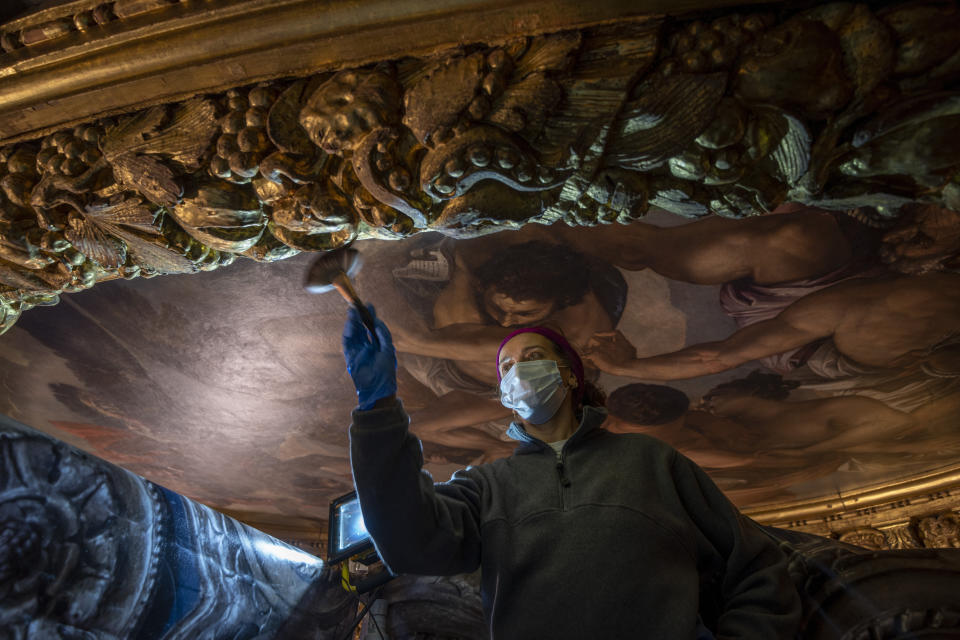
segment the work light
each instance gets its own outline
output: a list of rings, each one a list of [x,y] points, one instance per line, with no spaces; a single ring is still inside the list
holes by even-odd
[[[352,491],[331,501],[329,516],[328,555],[327,561],[330,565],[354,556],[361,554],[366,550],[373,550],[373,544],[364,524],[356,491]]]

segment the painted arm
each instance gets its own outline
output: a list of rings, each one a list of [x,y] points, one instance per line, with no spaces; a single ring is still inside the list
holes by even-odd
[[[617,357],[616,338],[613,334],[598,334],[590,342],[585,355],[595,366],[614,375],[627,376],[645,380],[677,380],[697,377],[729,370],[751,361],[800,347],[822,337],[829,336],[831,332],[820,327],[793,323],[782,314],[776,318],[754,324],[739,330],[725,340],[694,345],[674,352],[645,358],[622,359]]]
[[[504,326],[474,322],[456,323],[433,329],[422,317],[407,313],[401,318],[391,318],[391,327],[397,349],[406,353],[465,361],[493,363],[500,343],[516,326]],[[568,340],[576,346],[584,343],[597,332],[609,331],[613,326],[610,316],[605,312],[595,294],[591,291],[578,303],[551,314],[546,320],[565,329]],[[635,354],[635,348],[627,342],[629,353]]]
[[[477,323],[459,323],[436,329],[431,328],[419,318],[415,321],[407,317],[404,322],[392,324],[395,347],[401,352],[433,357],[493,363],[497,347],[506,334],[508,330],[496,325],[488,325]]]

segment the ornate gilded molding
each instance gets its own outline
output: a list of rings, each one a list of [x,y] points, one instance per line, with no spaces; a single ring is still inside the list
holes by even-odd
[[[0,140],[15,140],[40,135],[100,116],[275,78],[301,76],[409,56],[429,56],[471,43],[499,44],[514,38],[661,14],[742,4],[715,0],[630,2],[623,0],[606,0],[587,5],[569,0],[524,0],[516,3],[499,0],[456,0],[439,3],[420,0],[376,0],[360,3],[338,0],[317,3],[312,0],[226,0],[199,3],[180,0],[77,0],[13,21],[0,27],[0,43],[7,54],[0,70]]]
[[[958,139],[960,15],[954,3],[892,5],[877,12],[862,4],[826,4],[800,13],[741,10],[681,19],[636,16],[616,1],[574,10],[566,2],[538,14],[536,1],[510,8],[493,3],[456,3],[440,10],[409,1],[350,8],[352,3],[327,3],[320,21],[311,2],[250,0],[211,7],[194,3],[118,0],[100,5],[81,1],[8,26],[0,98],[0,134],[19,141],[0,148],[0,332],[11,326],[21,311],[105,280],[218,268],[241,256],[264,262],[343,246],[358,238],[392,239],[431,229],[461,238],[534,223],[584,225],[632,222],[654,205],[687,217],[757,215],[789,200],[835,209],[860,208],[857,215],[881,225],[892,220],[905,202],[921,201],[957,206],[960,146],[941,142]],[[140,104],[154,105],[113,117],[100,117],[26,141],[61,118],[127,111]],[[476,21],[490,18],[488,42],[448,47],[480,36]],[[339,48],[343,39],[366,42],[362,54]],[[409,22],[427,38],[410,50]],[[323,59],[296,46],[333,46]],[[37,116],[52,104],[60,116]],[[376,45],[381,27],[394,35]],[[549,32],[585,22],[605,24]],[[218,92],[239,80],[256,82]],[[443,25],[443,40],[428,36]],[[153,93],[135,83],[149,79]]]
[[[870,549],[898,549],[960,547],[960,465],[833,496],[745,510],[746,514],[763,524],[825,536]]]

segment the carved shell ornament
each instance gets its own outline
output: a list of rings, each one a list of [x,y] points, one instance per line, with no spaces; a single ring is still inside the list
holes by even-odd
[[[952,208],[960,207],[960,145],[942,143],[960,139],[960,94],[957,90],[960,18],[955,5],[895,4],[873,9],[864,4],[832,3],[803,10],[729,12],[704,19],[647,18],[536,36],[518,36],[496,45],[470,44],[423,58],[407,57],[302,77],[263,82],[85,123],[0,149],[0,333],[10,327],[22,311],[105,280],[215,269],[241,257],[268,262],[306,251],[329,251],[362,238],[398,239],[427,229],[466,238],[530,223],[588,225],[634,222],[652,205],[686,217],[759,215],[787,201],[836,210],[856,210],[858,216],[884,224],[897,218],[903,205],[920,202]],[[16,51],[27,42],[6,34],[5,47]],[[938,269],[950,261],[928,261]]]

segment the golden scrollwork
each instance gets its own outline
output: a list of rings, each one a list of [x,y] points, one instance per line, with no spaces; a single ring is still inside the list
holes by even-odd
[[[884,533],[874,528],[866,527],[843,532],[837,539],[842,542],[859,546],[873,550],[878,550],[888,548],[888,543]]]

